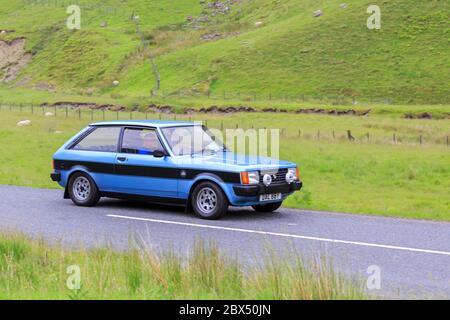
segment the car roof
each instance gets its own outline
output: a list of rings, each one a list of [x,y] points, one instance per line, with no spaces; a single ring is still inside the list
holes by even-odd
[[[116,120],[114,121],[107,121],[92,123],[91,126],[109,126],[113,125],[120,126],[138,126],[159,127],[164,127],[185,126],[200,125],[200,122],[190,122],[170,120]]]

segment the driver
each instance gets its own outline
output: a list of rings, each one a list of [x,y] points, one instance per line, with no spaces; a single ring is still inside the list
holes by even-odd
[[[143,130],[140,135],[142,144],[142,148],[138,150],[138,154],[144,154],[151,155],[154,151],[158,149],[160,144],[155,132],[153,131],[147,130]]]

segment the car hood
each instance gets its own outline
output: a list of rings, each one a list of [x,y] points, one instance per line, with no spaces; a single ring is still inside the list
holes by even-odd
[[[230,152],[218,152],[220,153],[206,154],[198,154],[179,157],[179,165],[185,165],[202,166],[202,168],[211,167],[217,170],[223,170],[225,169],[233,171],[264,169],[270,169],[282,167],[294,167],[297,165],[287,161],[279,160],[267,157],[241,155]]]

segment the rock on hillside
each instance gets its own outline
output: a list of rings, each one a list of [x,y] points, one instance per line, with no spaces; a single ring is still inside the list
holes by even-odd
[[[0,41],[0,82],[8,82],[14,80],[17,76],[20,70],[28,64],[31,60],[32,56],[28,53],[26,53],[25,49],[26,39],[19,38],[13,40],[10,42]]]

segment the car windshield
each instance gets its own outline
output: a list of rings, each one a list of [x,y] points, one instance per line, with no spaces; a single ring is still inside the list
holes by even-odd
[[[188,155],[206,153],[215,153],[221,151],[226,151],[224,144],[213,136],[206,127],[198,125],[196,126],[184,126],[163,128],[162,131],[174,155]]]

